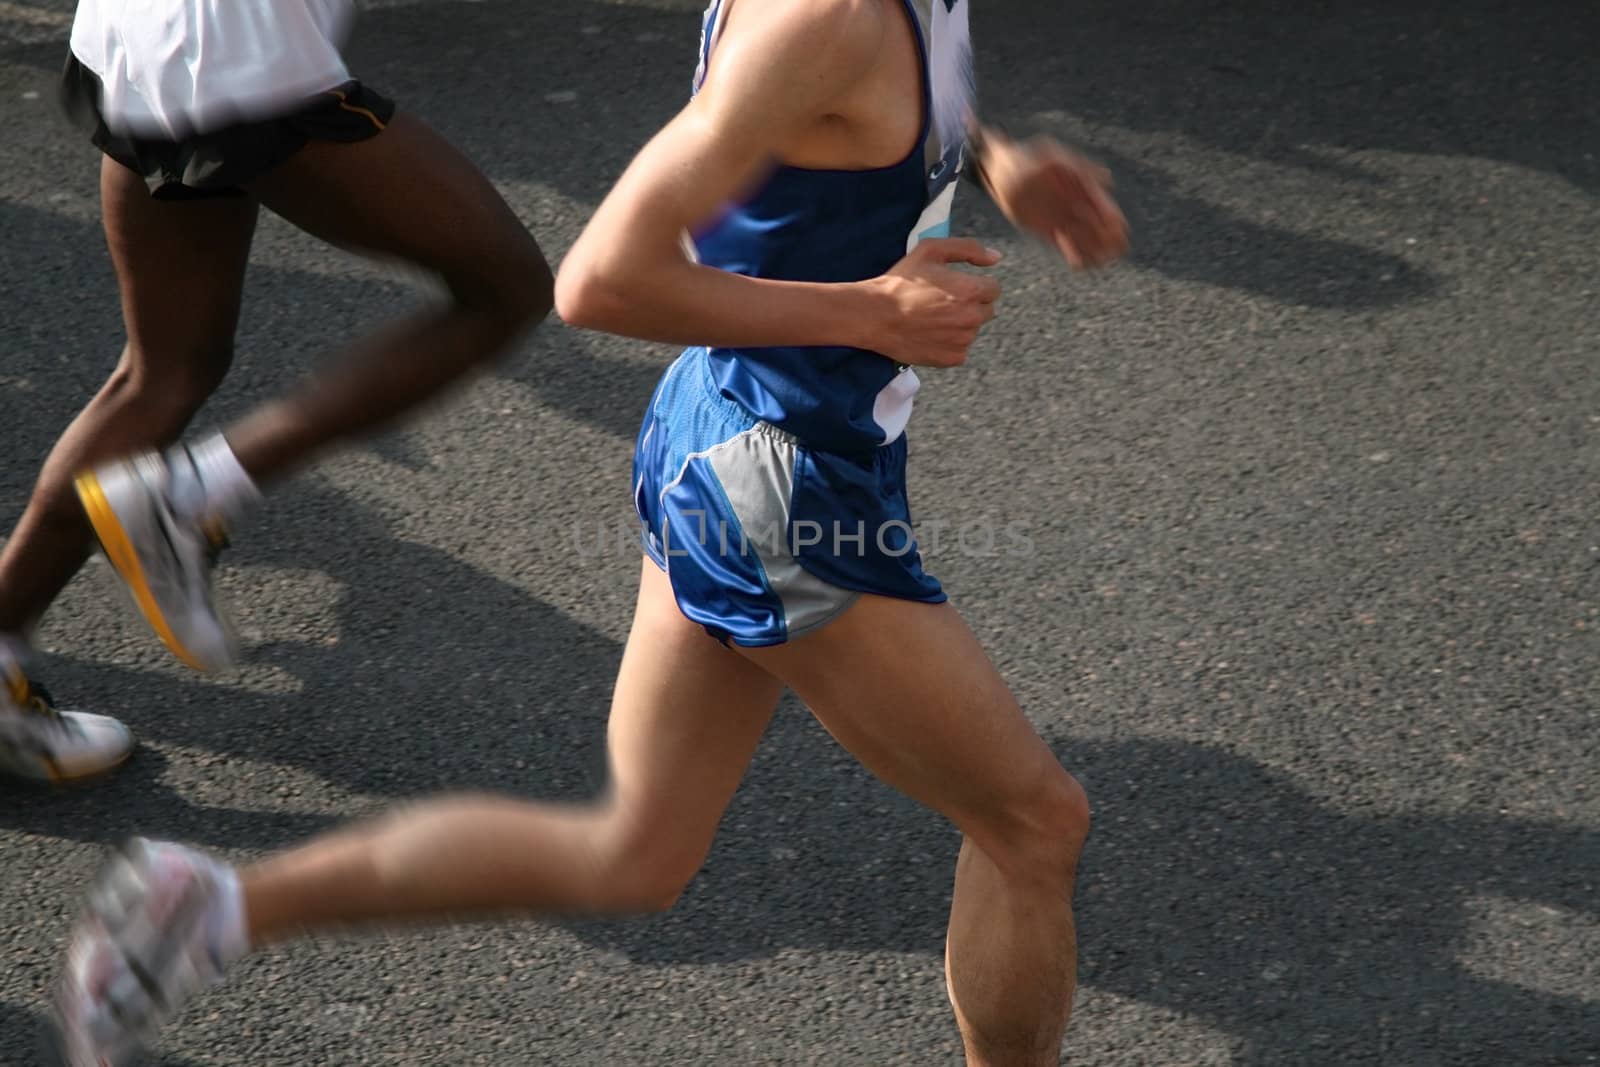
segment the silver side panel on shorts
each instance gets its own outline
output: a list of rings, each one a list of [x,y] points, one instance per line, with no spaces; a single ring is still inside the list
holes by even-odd
[[[769,585],[783,605],[787,635],[792,639],[831,620],[857,599],[857,593],[829,584],[804,570],[795,559],[789,541],[789,507],[794,481],[796,443],[788,435],[763,424],[740,434],[709,452],[707,458],[744,532],[745,543],[755,552],[765,571]],[[726,548],[735,553],[740,547],[736,540]]]

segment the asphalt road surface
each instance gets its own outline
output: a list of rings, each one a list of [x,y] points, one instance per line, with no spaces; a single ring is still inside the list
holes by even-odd
[[[1083,982],[1065,1062],[1089,1065],[1558,1065],[1600,1063],[1600,375],[1600,64],[1600,11],[1579,1],[980,2],[975,16],[986,110],[1019,128],[1085,143],[1115,168],[1138,243],[1131,262],[1099,277],[1071,278],[968,194],[957,227],[1003,248],[1004,309],[964,369],[932,375],[914,421],[912,486],[930,562],[988,644],[1044,735],[1089,788],[1098,816],[1080,887]],[[227,559],[222,581],[253,646],[249,669],[208,680],[177,668],[92,566],[48,618],[43,678],[72,703],[124,715],[144,741],[138,760],[99,787],[60,795],[0,787],[0,1062],[30,1065],[64,933],[106,845],[134,831],[175,837],[243,860],[415,795],[458,787],[579,798],[599,788],[604,707],[628,622],[638,561],[628,545],[630,443],[666,350],[548,326],[507,366],[416,427],[343,454],[284,488]],[[939,962],[956,839],[948,826],[871,781],[794,705],[781,710],[703,872],[675,912],[649,921],[466,928],[309,942],[265,953],[187,1011],[152,1063],[199,1065],[958,1064]],[[686,97],[698,15],[680,2],[449,0],[377,7],[359,28],[358,71],[446,132],[485,168],[556,257],[641,142]],[[51,440],[111,367],[122,340],[113,281],[97,226],[96,155],[56,118],[51,100],[71,6],[66,0],[3,0],[0,15],[0,527],[10,529]],[[336,343],[419,298],[410,280],[328,250],[270,220],[256,247],[233,377],[199,422],[210,426],[286,386]]]

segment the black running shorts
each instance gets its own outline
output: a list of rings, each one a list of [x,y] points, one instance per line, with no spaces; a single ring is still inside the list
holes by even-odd
[[[102,89],[99,78],[69,53],[60,85],[60,101],[69,118],[105,155],[142,176],[156,199],[180,200],[242,195],[245,186],[280,166],[310,141],[355,143],[378,135],[392,119],[396,108],[392,101],[354,80],[309,100],[304,106],[284,116],[223,127],[175,142],[116,134],[107,127],[101,112]]]

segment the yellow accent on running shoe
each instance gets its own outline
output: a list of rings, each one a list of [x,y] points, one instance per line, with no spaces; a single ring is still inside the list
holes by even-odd
[[[106,498],[104,491],[93,471],[86,471],[75,478],[75,489],[108,559],[130,589],[141,612],[168,648],[184,663],[194,669],[202,672],[206,669],[177,638],[158,606],[146,579],[136,551]]]
[[[33,697],[31,686],[25,674],[19,669],[11,669],[6,672],[6,685],[13,703],[20,707],[28,707]]]

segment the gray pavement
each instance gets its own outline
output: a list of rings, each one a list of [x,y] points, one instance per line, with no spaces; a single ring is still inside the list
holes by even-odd
[[[1559,1065],[1600,1063],[1600,641],[1600,120],[1600,14],[1591,2],[979,2],[976,23],[987,109],[1013,125],[1087,143],[1114,166],[1137,233],[1133,262],[1097,278],[1069,278],[968,194],[958,226],[1006,250],[1004,310],[966,368],[931,376],[914,421],[912,487],[931,560],[1060,756],[1088,784],[1098,816],[1080,887],[1083,984],[1065,1063],[1107,1065]],[[127,717],[145,744],[125,773],[91,790],[51,795],[0,784],[0,1064],[30,1065],[63,934],[105,846],[132,831],[178,837],[244,860],[410,796],[459,787],[577,798],[599,787],[605,702],[628,622],[636,560],[611,532],[627,526],[631,437],[666,350],[550,326],[510,365],[416,427],[343,455],[285,488],[229,557],[223,580],[254,646],[248,670],[202,679],[173,665],[92,567],[48,619],[43,677],[66,699]],[[780,713],[702,874],[674,913],[644,922],[470,928],[315,941],[266,953],[188,1011],[152,1063],[199,1065],[958,1064],[939,963],[956,837],[946,825],[867,779],[795,705]],[[485,0],[383,5],[360,27],[358,69],[467,149],[557,256],[636,148],[685,98],[699,25],[683,3]],[[113,362],[121,341],[114,286],[96,225],[95,158],[50,105],[71,3],[4,0],[0,29],[0,528],[16,521],[38,460]],[[233,379],[200,420],[210,426],[290,383],[329,346],[416,299],[405,278],[344,258],[271,221],[259,235]]]

